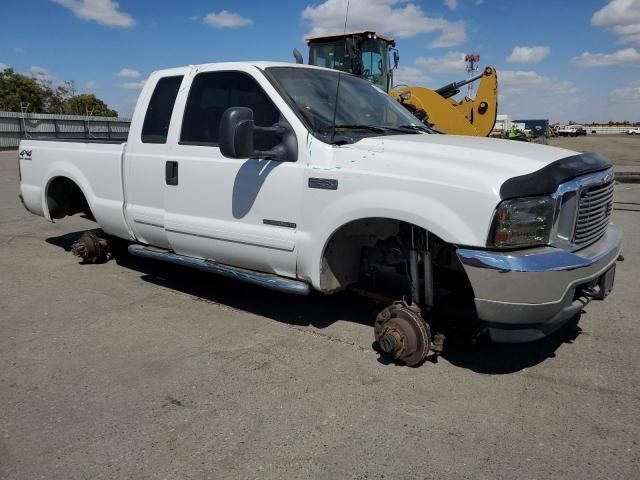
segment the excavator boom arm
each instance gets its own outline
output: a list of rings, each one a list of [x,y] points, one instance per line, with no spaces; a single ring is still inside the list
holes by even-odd
[[[424,122],[443,132],[450,134],[481,136],[489,136],[495,124],[497,113],[497,73],[492,67],[486,67],[481,74],[461,82],[454,82],[437,90],[432,90],[422,87],[406,87],[399,89],[393,89],[388,93],[406,106],[409,110],[426,114]],[[459,101],[450,98],[457,93],[461,87],[476,80],[481,80],[474,99],[466,97]]]

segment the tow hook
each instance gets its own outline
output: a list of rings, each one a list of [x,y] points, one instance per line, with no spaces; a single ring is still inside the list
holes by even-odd
[[[82,260],[82,263],[89,264],[103,263],[109,260],[112,256],[112,252],[107,240],[99,237],[94,232],[85,232],[78,240],[71,245],[71,252]]]

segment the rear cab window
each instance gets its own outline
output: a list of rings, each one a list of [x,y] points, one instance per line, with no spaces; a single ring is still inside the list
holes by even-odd
[[[183,76],[179,75],[175,76],[161,78],[158,82],[151,97],[146,113],[141,134],[141,142],[146,143],[166,144],[173,109]]]

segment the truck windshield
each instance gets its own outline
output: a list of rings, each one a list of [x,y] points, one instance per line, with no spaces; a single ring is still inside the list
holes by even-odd
[[[333,139],[334,143],[352,143],[366,136],[373,136],[407,134],[418,134],[422,132],[432,132],[427,127],[396,101],[367,81],[349,74],[341,74],[338,103],[335,115],[335,136],[333,132],[333,120],[338,82],[338,72],[317,69],[296,67],[270,67],[266,70],[274,80],[281,93],[287,98],[297,111],[299,116],[315,136],[328,143]]]

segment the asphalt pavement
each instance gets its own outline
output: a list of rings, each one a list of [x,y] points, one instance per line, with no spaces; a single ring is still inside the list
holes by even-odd
[[[618,184],[615,220],[625,232],[624,262],[618,263],[615,290],[605,302],[591,302],[577,325],[570,325],[545,341],[517,346],[482,344],[476,347],[457,347],[415,369],[382,362],[371,348],[373,305],[352,295],[293,297],[186,269],[124,256],[102,265],[82,265],[67,249],[82,232],[97,227],[79,215],[52,224],[25,211],[18,201],[16,152],[2,152],[0,158],[0,479],[203,479],[416,478],[621,479],[640,478],[640,348],[640,299],[637,276],[640,271],[640,185]]]

